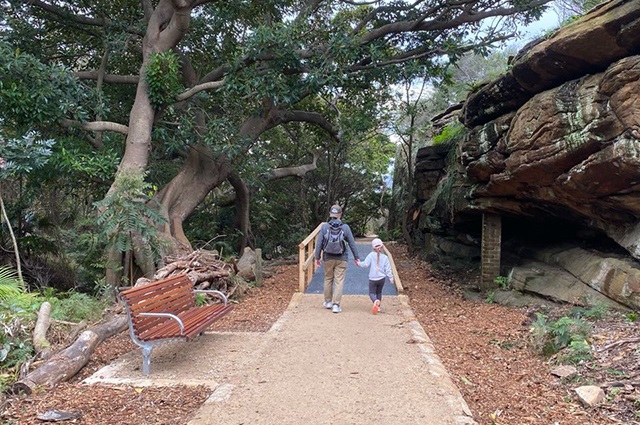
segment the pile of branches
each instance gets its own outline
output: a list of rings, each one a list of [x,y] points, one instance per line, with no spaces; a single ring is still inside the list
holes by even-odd
[[[165,259],[165,266],[157,270],[153,277],[150,279],[142,277],[136,281],[135,286],[167,278],[175,275],[186,274],[194,285],[194,289],[202,290],[205,289],[212,289],[220,291],[226,294],[228,298],[232,297],[241,283],[241,279],[235,277],[238,273],[238,268],[235,262],[229,263],[222,260],[217,252],[204,250],[196,250],[187,255],[181,256],[170,256]]]

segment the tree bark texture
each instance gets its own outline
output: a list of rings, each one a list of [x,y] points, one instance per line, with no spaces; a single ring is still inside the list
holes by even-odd
[[[235,199],[235,209],[236,207],[235,223],[236,227],[240,232],[242,236],[239,243],[238,252],[242,252],[246,247],[250,246],[249,240],[250,224],[250,192],[247,186],[237,173],[231,173],[228,179],[229,183],[233,186],[236,194]]]

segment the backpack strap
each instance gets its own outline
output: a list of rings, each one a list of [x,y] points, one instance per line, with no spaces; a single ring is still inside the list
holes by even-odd
[[[321,229],[320,233],[323,235],[322,249],[324,250],[324,249],[328,243],[329,239],[329,231],[331,227],[331,225],[329,222],[325,222]]]

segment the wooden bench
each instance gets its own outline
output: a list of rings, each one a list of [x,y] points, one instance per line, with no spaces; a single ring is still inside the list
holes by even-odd
[[[233,305],[229,304],[225,295],[221,291],[207,290],[194,290],[192,283],[186,274],[182,274],[123,290],[119,294],[120,298],[124,304],[128,317],[130,333],[133,342],[142,348],[143,356],[142,373],[149,376],[151,351],[157,345],[164,343],[176,341],[189,341],[202,334],[206,328],[233,309]],[[196,293],[212,293],[221,299],[223,303],[200,306],[196,306]]]

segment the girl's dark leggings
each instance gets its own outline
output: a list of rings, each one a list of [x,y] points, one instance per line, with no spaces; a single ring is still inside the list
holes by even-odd
[[[375,280],[369,280],[369,295],[372,302],[374,302],[377,300],[381,300],[382,296],[382,290],[385,283],[386,278],[382,278],[384,279],[373,281]]]

